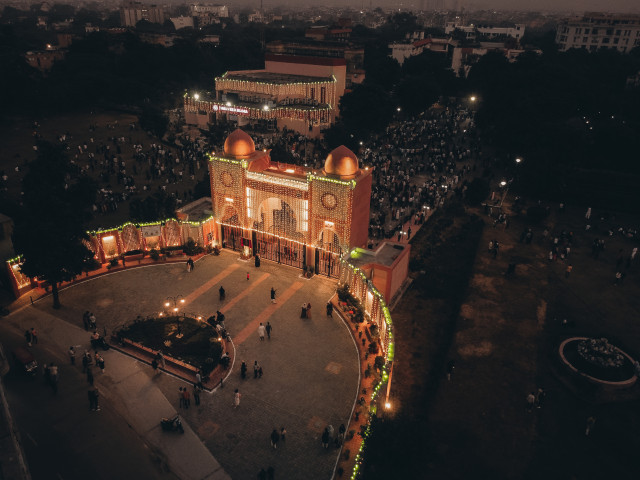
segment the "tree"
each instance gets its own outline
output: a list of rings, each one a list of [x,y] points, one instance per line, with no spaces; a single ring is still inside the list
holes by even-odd
[[[13,234],[13,242],[17,251],[25,257],[21,270],[26,276],[43,278],[52,286],[53,308],[60,308],[58,289],[58,282],[71,280],[85,270],[94,255],[83,242],[87,237],[85,224],[90,218],[90,209],[95,198],[96,186],[88,177],[78,175],[77,169],[68,161],[61,147],[43,142],[38,145],[39,149],[38,158],[29,165],[29,170],[23,180],[23,211],[17,219]]]
[[[346,128],[354,134],[358,136],[365,136],[371,133],[379,131],[386,127],[393,115],[394,108],[389,95],[384,89],[376,85],[365,84],[356,86],[353,91],[343,96],[339,105],[341,118]]]
[[[162,139],[167,129],[169,121],[168,119],[161,110],[154,106],[149,105],[144,108],[139,116],[139,122],[141,127],[145,130],[150,132],[159,139]]]

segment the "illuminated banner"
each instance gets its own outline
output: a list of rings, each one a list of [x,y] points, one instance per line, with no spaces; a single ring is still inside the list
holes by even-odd
[[[225,106],[221,105],[213,104],[213,111],[230,112],[228,113],[239,114],[249,115],[249,110],[246,108],[241,108]]]
[[[160,236],[161,234],[161,225],[159,224],[157,225],[143,226],[141,227],[142,233],[145,238],[152,237]]]

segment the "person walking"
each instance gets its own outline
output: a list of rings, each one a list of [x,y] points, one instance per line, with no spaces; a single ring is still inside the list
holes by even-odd
[[[338,434],[337,441],[338,439],[338,445],[340,445],[343,443],[345,435],[346,429],[345,425],[343,424],[341,424],[338,430],[339,433]]]
[[[222,285],[221,287],[220,285],[219,294],[219,300],[222,301],[225,299],[225,290]]]
[[[326,308],[326,314],[328,317],[332,317],[333,307],[332,303],[328,302]]]
[[[238,389],[235,389],[234,396],[234,408],[237,408],[240,404],[240,402],[241,394],[240,394]]]
[[[25,337],[26,342],[29,348],[30,347],[32,346],[32,335],[30,330],[26,330],[24,335]]]
[[[246,275],[247,282],[248,281],[250,280],[250,272],[247,272]]]
[[[272,325],[271,327],[270,322],[267,322],[266,327],[265,325],[265,329],[267,336],[267,338],[270,340],[271,333],[272,329]]]
[[[245,362],[243,361],[241,365],[240,374],[241,372],[241,377],[242,379],[246,379],[247,367]]]
[[[258,329],[258,333],[260,341],[264,341],[266,331],[264,326],[262,322],[260,322]]]
[[[286,439],[286,429],[285,427],[281,427],[280,432],[280,438],[284,443]]]
[[[572,264],[570,264],[566,267],[565,274],[565,278],[569,278],[569,277],[571,273],[573,268]]]
[[[151,363],[152,369],[153,367],[154,375],[158,373],[158,363],[156,359],[154,358]]]
[[[307,317],[307,304],[305,303],[303,303],[301,307],[301,311],[300,318],[304,318],[303,319]]]
[[[105,363],[104,358],[100,355],[98,355],[96,364],[100,369],[102,374],[104,374],[105,368]]]
[[[33,344],[38,344],[38,338],[37,333],[34,327],[32,327],[30,331],[31,332],[32,340]]]
[[[271,445],[275,450],[277,447],[277,445],[280,438],[280,436],[276,429],[274,428],[272,431],[270,438],[271,440]]]
[[[253,365],[254,375],[254,379],[259,377],[258,376],[259,366],[257,361],[258,360],[254,361],[254,367]]]
[[[325,427],[321,437],[321,441],[323,448],[327,449],[329,445],[329,434],[328,427]]]
[[[272,286],[270,292],[271,303],[276,303],[276,291]]]
[[[75,350],[73,346],[70,346],[69,349],[68,353],[71,365],[75,365]]]
[[[179,387],[179,406],[180,408],[184,408],[184,401],[183,388],[181,387]]]
[[[87,375],[87,381],[92,387],[94,384],[94,378],[91,367],[87,367],[86,373]]]
[[[307,303],[306,310],[306,318],[310,319],[311,317],[311,304],[309,303]]]
[[[447,380],[450,381],[451,381],[452,376],[455,369],[455,363],[453,360],[449,360],[447,363]]]
[[[194,384],[193,389],[193,394],[195,405],[198,406],[200,405],[200,397],[201,389],[199,385],[198,384]]]
[[[197,370],[196,373],[196,382],[197,386],[201,389],[203,389],[202,376],[200,370]]]

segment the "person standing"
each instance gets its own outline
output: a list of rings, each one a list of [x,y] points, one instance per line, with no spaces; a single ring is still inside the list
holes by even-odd
[[[184,409],[188,409],[190,405],[190,394],[186,387],[183,389]]]
[[[31,347],[32,345],[32,335],[30,330],[26,330],[24,335],[28,346]]]
[[[259,377],[258,376],[259,366],[257,361],[258,360],[254,361],[254,367],[253,365],[254,373],[254,379]]]
[[[270,295],[271,301],[271,303],[276,303],[276,290],[272,287],[271,288]]]
[[[182,408],[184,407],[184,401],[183,388],[181,387],[179,387],[179,407]]]
[[[261,321],[260,324],[258,328],[258,333],[260,341],[264,341],[265,335],[265,330],[266,330]]]
[[[326,308],[326,314],[328,317],[332,317],[333,307],[332,303],[328,302]]]
[[[198,384],[194,384],[193,390],[193,394],[195,405],[198,406],[200,405],[200,396],[201,390]]]
[[[241,365],[241,378],[244,379],[246,378],[247,368],[246,363],[243,361]]]
[[[285,427],[281,427],[280,432],[280,438],[284,443],[286,439],[286,429]]]
[[[591,215],[592,211],[591,207],[589,207],[586,212],[585,215],[585,219],[589,220]]]
[[[158,372],[158,363],[156,359],[154,358],[151,363],[152,369],[153,367],[154,375]]]
[[[197,386],[201,389],[203,389],[202,378],[202,376],[200,370],[197,370],[196,375]]]
[[[309,303],[307,303],[306,310],[306,318],[310,319],[311,317],[311,304]]]
[[[570,264],[566,267],[565,274],[565,278],[569,278],[569,277],[571,273],[573,268],[572,264]]]
[[[280,436],[275,428],[272,431],[270,438],[271,438],[271,446],[275,449],[277,448],[277,444],[280,438]]]
[[[321,437],[321,441],[323,448],[327,449],[329,444],[329,434],[328,427],[325,427]]]
[[[250,280],[250,272],[247,272],[246,275],[247,282],[248,281]]]
[[[591,416],[587,418],[585,434],[587,436],[589,436],[590,432],[592,429],[596,421],[596,418],[593,416]]]
[[[58,367],[52,361],[49,366],[50,382],[52,388],[54,393],[57,393],[58,387]]]
[[[240,402],[241,394],[240,394],[238,389],[235,389],[234,396],[234,408],[237,408],[240,404]]]
[[[71,365],[75,365],[75,350],[73,346],[70,346],[69,349],[68,353]]]
[[[345,425],[343,424],[341,424],[338,431],[338,443],[339,445],[343,443],[345,435],[346,429]]]
[[[300,318],[306,318],[307,314],[307,305],[308,304],[304,303],[303,304],[301,307],[301,313]]]
[[[535,405],[535,400],[536,398],[534,392],[530,392],[530,393],[527,397],[527,408],[530,413],[533,409]]]
[[[92,386],[94,385],[94,378],[91,367],[87,367],[86,373],[87,375],[87,381],[91,387]]]
[[[32,327],[30,331],[31,332],[32,340],[33,344],[38,344],[38,338],[37,333],[34,327]]]
[[[267,322],[266,327],[265,325],[265,329],[267,336],[267,337],[270,341],[271,330],[272,332],[272,325],[271,327],[270,322]]]

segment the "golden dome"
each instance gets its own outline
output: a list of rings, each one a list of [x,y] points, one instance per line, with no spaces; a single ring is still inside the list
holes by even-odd
[[[246,157],[255,152],[255,145],[249,134],[238,128],[229,135],[225,141],[224,146],[224,152],[226,156],[242,157]]]
[[[358,159],[354,153],[344,145],[341,145],[330,152],[326,159],[324,169],[324,174],[337,175],[341,177],[353,178],[358,173],[359,169]]]

